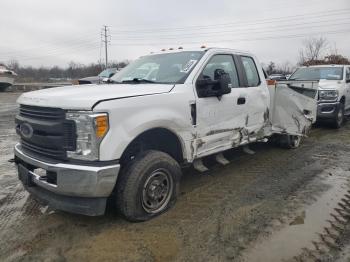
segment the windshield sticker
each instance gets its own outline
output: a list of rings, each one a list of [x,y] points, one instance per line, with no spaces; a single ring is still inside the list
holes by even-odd
[[[182,73],[186,73],[190,71],[197,62],[199,60],[189,60],[187,64],[183,67],[181,71]]]
[[[330,74],[326,75],[331,78],[339,79],[342,77],[340,75]]]

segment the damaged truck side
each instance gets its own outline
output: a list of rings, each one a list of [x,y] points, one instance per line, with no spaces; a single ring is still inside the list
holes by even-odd
[[[216,155],[219,162],[225,162],[222,151],[271,138],[288,148],[296,148],[316,118],[317,106],[316,98],[317,90],[311,85],[294,87],[292,82],[268,86],[261,67],[255,56],[249,53],[227,49],[207,48],[192,50],[178,50],[153,54],[141,57],[107,81],[109,84],[59,87],[22,94],[18,100],[20,106],[16,121],[16,129],[21,141],[15,146],[15,156],[19,177],[27,190],[36,198],[55,209],[92,216],[104,214],[107,200],[112,198],[122,216],[131,221],[144,221],[162,213],[174,205],[178,194],[182,166],[192,164],[199,170],[206,170],[200,159],[210,155]]]

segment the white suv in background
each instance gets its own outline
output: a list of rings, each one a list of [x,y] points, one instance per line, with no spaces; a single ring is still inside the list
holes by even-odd
[[[319,92],[318,101],[318,107],[317,120],[320,121],[324,120],[331,121],[336,128],[340,128],[344,121],[344,115],[350,115],[350,65],[320,65],[316,66],[311,66],[301,67],[296,70],[288,80],[295,80],[300,81],[299,85],[303,85],[303,81],[313,81],[318,80],[318,88]]]

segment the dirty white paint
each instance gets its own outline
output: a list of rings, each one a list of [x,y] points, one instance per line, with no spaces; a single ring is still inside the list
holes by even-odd
[[[108,112],[110,129],[100,146],[100,160],[106,161],[120,158],[127,147],[137,136],[148,130],[155,128],[164,128],[174,133],[179,139],[182,146],[184,158],[189,162],[201,157],[259,140],[269,136],[274,132],[285,132],[293,134],[300,134],[310,123],[306,116],[300,113],[305,109],[310,110],[316,105],[316,101],[282,85],[277,91],[269,92],[260,63],[252,54],[228,49],[207,49],[203,57],[196,63],[184,84],[169,85],[153,84],[129,84],[91,85],[62,87],[23,94],[17,102],[29,105],[55,107],[78,110],[92,110],[96,112]],[[216,97],[198,98],[195,85],[196,80],[209,59],[215,54],[235,54],[253,57],[257,66],[261,82],[259,86],[246,88],[232,88],[232,93],[222,96],[220,100]],[[196,103],[197,121],[195,126],[193,124],[190,105]],[[238,105],[236,100],[240,97],[245,97],[246,101],[245,105]]]
[[[272,113],[271,115],[272,131],[276,133],[286,133],[296,135],[306,135],[312,124],[316,121],[317,107],[316,99],[317,91],[317,83],[312,82],[304,83],[304,87],[298,86],[299,93],[292,88],[297,84],[292,82],[287,83],[280,83],[274,86],[270,87],[271,93],[273,96],[271,107]],[[299,92],[305,93],[303,95]]]

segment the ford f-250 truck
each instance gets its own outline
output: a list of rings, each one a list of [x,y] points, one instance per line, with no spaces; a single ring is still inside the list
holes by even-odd
[[[218,162],[226,164],[222,151],[271,138],[289,148],[296,148],[316,118],[316,101],[317,89],[312,88],[312,83],[299,87],[293,86],[293,82],[268,86],[262,69],[256,57],[249,53],[227,49],[211,48],[193,50],[178,50],[162,52],[143,56],[114,76],[104,85],[69,86],[24,93],[18,99],[19,113],[16,117],[16,128],[21,140],[15,147],[15,161],[18,167],[18,174],[25,187],[32,195],[55,209],[88,215],[102,215],[105,211],[107,198],[113,198],[121,215],[131,221],[144,221],[162,213],[174,204],[178,194],[182,166],[193,164],[196,169],[206,171],[201,158],[214,154]]]
[[[317,121],[327,121],[332,123],[335,128],[340,128],[344,122],[345,116],[350,116],[350,65],[318,65],[316,66],[305,66],[297,69],[290,78],[291,81],[294,81],[294,85],[303,85],[303,81],[317,81],[316,84],[318,87],[318,104]]]

